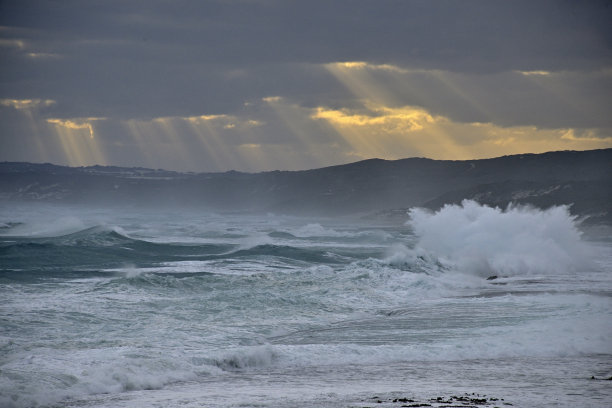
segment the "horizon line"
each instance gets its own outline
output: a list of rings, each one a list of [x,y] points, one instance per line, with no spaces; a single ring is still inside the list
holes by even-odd
[[[293,173],[311,171],[336,167],[345,166],[371,161],[375,161],[394,162],[406,160],[427,160],[441,162],[468,162],[492,160],[509,157],[524,156],[543,155],[553,153],[590,152],[612,150],[612,147],[606,148],[579,150],[554,150],[537,153],[529,152],[473,159],[435,159],[427,157],[417,156],[408,157],[397,159],[386,159],[375,157],[350,162],[319,167],[294,170],[283,170],[279,169],[256,171],[242,171],[233,169],[221,171],[190,171],[172,170],[161,168],[153,168],[138,166],[127,166],[111,164],[94,164],[86,166],[73,166],[48,162],[10,161],[1,161],[0,165],[5,164],[19,164],[50,165],[60,167],[75,169],[85,169],[97,167],[111,168],[112,167],[124,169],[137,169],[158,172],[163,172],[185,174],[219,174],[230,173],[253,174],[280,172],[289,172]]]

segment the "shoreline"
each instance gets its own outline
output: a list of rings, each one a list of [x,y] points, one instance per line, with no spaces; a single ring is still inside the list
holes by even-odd
[[[505,400],[504,398],[493,397],[476,393],[465,393],[462,395],[440,396],[430,398],[426,400],[406,397],[392,398],[387,398],[383,399],[377,396],[372,397],[370,401],[363,402],[372,402],[376,405],[365,405],[353,408],[393,407],[408,408],[426,407],[441,408],[469,408],[488,407],[499,408],[507,406],[514,406],[514,404]]]

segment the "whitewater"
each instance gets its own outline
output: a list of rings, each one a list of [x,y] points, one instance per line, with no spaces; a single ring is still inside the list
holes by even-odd
[[[436,212],[411,208],[405,222],[383,222],[368,218],[293,217],[277,215],[221,214],[177,210],[101,209],[46,205],[0,205],[0,407],[372,407],[428,406],[603,407],[612,405],[612,288],[612,236],[609,228],[586,228],[564,206],[541,210],[527,207],[491,208],[468,200],[459,205],[449,205]]]

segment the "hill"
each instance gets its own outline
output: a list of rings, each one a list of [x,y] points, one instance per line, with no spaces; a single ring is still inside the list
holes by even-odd
[[[391,161],[376,159],[305,171],[277,171],[257,173],[226,172],[222,173],[181,173],[161,170],[99,166],[72,168],[58,165],[6,162],[0,164],[0,202],[38,201],[75,204],[124,205],[169,208],[197,208],[215,211],[271,212],[301,215],[311,214],[348,215],[374,213],[419,206],[436,209],[447,203],[457,203],[464,199],[474,199],[484,204],[506,207],[509,203],[529,204],[542,208],[562,204],[572,204],[571,211],[579,216],[589,216],[592,222],[612,223],[612,149],[585,151],[563,151],[540,154],[523,154],[482,160],[450,161],[411,158]]]

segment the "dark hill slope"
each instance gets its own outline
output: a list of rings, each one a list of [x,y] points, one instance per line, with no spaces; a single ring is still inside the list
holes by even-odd
[[[416,206],[435,208],[467,198],[476,199],[484,203],[501,206],[514,202],[545,207],[556,204],[573,204],[573,211],[582,215],[596,215],[599,220],[612,221],[612,149],[586,151],[568,151],[508,156],[493,159],[460,161],[441,161],[419,158],[390,161],[374,159],[343,165],[303,171],[276,171],[251,174],[236,172],[194,174],[135,168],[105,167],[101,166],[74,168],[44,164],[18,163],[0,163],[0,200],[5,201],[47,201],[78,204],[107,204],[193,207],[218,211],[269,211],[293,214],[353,214]]]

